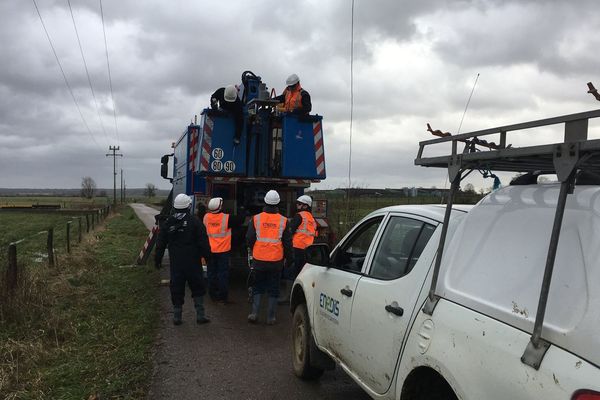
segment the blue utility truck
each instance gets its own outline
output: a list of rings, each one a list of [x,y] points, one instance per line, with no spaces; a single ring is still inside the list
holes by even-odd
[[[239,93],[243,106],[243,127],[239,145],[234,143],[235,117],[226,111],[205,108],[200,115],[200,122],[195,118],[173,145],[173,153],[162,156],[161,176],[172,181],[173,189],[162,215],[168,215],[173,198],[181,192],[190,195],[194,201],[194,210],[198,204],[207,204],[210,197],[223,197],[225,211],[245,218],[244,228],[252,216],[262,210],[264,194],[271,189],[277,190],[281,198],[280,209],[284,215],[291,217],[295,211],[295,200],[314,182],[319,182],[326,178],[322,117],[318,115],[295,115],[278,111],[278,102],[272,98],[260,77],[249,71],[242,73],[242,82]],[[315,210],[321,210],[315,217],[319,225],[319,241],[328,241],[330,236],[325,206],[313,204]],[[233,233],[232,243],[233,251],[241,257],[245,254],[243,237],[245,228]],[[172,177],[169,177],[168,160],[173,157]]]

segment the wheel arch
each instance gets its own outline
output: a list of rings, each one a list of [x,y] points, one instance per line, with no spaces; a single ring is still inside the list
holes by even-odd
[[[299,304],[303,304],[303,303],[307,305],[307,311],[309,311],[306,296],[303,288],[300,283],[296,283],[293,287],[291,296],[290,301],[290,312],[293,314],[296,308]]]
[[[458,398],[453,388],[440,372],[429,366],[419,366],[412,370],[404,381],[401,391],[400,400],[413,400],[438,399],[457,400]]]

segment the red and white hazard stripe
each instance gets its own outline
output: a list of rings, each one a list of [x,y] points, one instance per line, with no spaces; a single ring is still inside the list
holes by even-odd
[[[191,137],[190,141],[189,158],[189,170],[193,172],[194,171],[196,170],[196,164],[198,136],[198,130],[197,128],[193,128],[190,133]]]
[[[153,238],[157,233],[159,228],[157,227],[159,226],[153,226],[145,243],[138,257],[138,260],[143,260],[144,256],[147,251],[150,244]]]
[[[203,128],[203,134],[201,154],[200,163],[200,171],[209,171],[210,159],[212,148],[212,136],[214,125],[214,121],[210,117],[206,116]]]
[[[317,175],[321,176],[325,175],[325,163],[324,152],[323,139],[322,126],[321,121],[318,121],[313,124],[314,148],[315,150],[315,162]]]
[[[314,181],[313,180],[307,179],[293,179],[271,178],[264,178],[242,177],[214,177],[211,179],[215,182],[234,182],[241,181],[248,182],[246,181],[267,182],[277,183],[298,184],[307,185]]]

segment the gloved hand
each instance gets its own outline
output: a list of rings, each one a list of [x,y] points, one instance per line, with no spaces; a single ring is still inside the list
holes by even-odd
[[[218,108],[218,100],[215,98],[211,98],[211,108],[215,110]]]

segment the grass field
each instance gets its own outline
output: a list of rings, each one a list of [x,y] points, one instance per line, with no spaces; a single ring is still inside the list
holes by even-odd
[[[64,197],[42,196],[21,196],[17,197],[13,196],[0,196],[0,207],[28,206],[35,205],[58,205],[64,208],[90,208],[103,207],[111,203],[112,198],[104,197],[96,197],[92,199],[87,199],[80,197]]]
[[[416,204],[445,204],[440,197],[429,197],[425,196],[413,197],[351,197],[349,202],[344,196],[332,196],[328,197],[321,194],[314,199],[328,199],[328,214],[329,222],[335,235],[338,240],[342,238],[358,221],[371,212],[380,208],[396,205]],[[477,194],[470,195],[459,194],[455,200],[455,204],[474,204],[483,197]]]
[[[66,237],[67,229],[67,222],[71,220],[70,237],[71,245],[76,247],[79,234],[79,222],[78,217],[82,217],[81,231],[86,232],[86,225],[85,216],[59,213],[35,213],[23,211],[24,212],[0,212],[0,263],[4,264],[9,243],[17,242],[17,252],[20,263],[26,266],[38,265],[47,261],[47,231],[51,226],[54,230],[54,247],[56,255],[66,253],[67,249]]]
[[[128,207],[123,207],[95,232],[87,235],[81,245],[75,247],[71,255],[60,254],[58,267],[53,269],[41,265],[37,268],[29,268],[21,280],[21,289],[9,296],[5,294],[0,299],[0,399],[86,399],[95,394],[100,398],[144,398],[151,369],[151,352],[158,320],[158,302],[156,284],[159,278],[157,270],[146,267],[124,267],[132,264],[147,235],[147,230]],[[22,228],[17,220],[3,220],[3,228],[26,234],[50,222],[64,223],[60,220],[40,220],[33,218]]]

